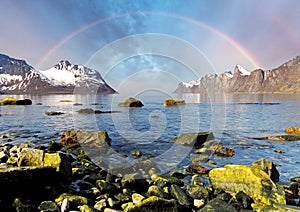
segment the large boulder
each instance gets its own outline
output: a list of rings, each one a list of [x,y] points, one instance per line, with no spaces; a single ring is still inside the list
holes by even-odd
[[[200,147],[207,141],[214,139],[214,137],[212,133],[210,132],[201,132],[197,133],[185,133],[178,136],[173,139],[172,140],[177,143],[186,146],[194,146],[192,147],[198,148]]]
[[[15,98],[11,97],[6,97],[8,98],[4,98],[0,104],[1,105],[31,105],[32,103],[33,102],[29,99],[19,100]]]
[[[173,106],[184,105],[185,103],[185,101],[181,99],[171,98],[169,98],[164,101],[164,106]]]
[[[257,168],[243,165],[225,165],[224,168],[218,168],[212,169],[209,173],[209,178],[212,184],[215,189],[221,189],[227,192],[232,193],[237,193],[240,191],[242,191],[249,196],[258,203],[258,207],[264,207],[270,205],[274,203],[285,204],[286,202],[284,192],[282,188],[276,186],[276,185],[265,172]]]
[[[144,106],[142,102],[139,100],[135,98],[129,97],[131,98],[127,98],[123,100],[123,101],[119,103],[119,106],[124,107],[140,107]]]
[[[44,151],[42,150],[31,148],[23,148],[20,153],[18,159],[18,166],[43,166]]]
[[[77,145],[81,144],[96,145],[110,145],[111,141],[106,131],[102,130],[93,132],[89,132],[81,130],[71,130],[62,133],[61,138],[60,144],[65,145]]]
[[[70,177],[72,174],[72,170],[71,165],[66,155],[62,153],[45,153],[43,161],[43,166],[47,166],[55,168],[57,172],[61,173],[64,177]]]

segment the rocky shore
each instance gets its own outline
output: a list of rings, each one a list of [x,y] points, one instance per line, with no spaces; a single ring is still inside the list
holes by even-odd
[[[106,131],[89,132],[76,130],[72,130],[62,133],[60,140],[51,142],[46,146],[29,147],[26,143],[15,146],[8,143],[0,145],[0,183],[2,191],[0,195],[0,211],[78,211],[82,212],[99,211],[111,212],[116,211],[248,211],[299,211],[300,207],[299,201],[300,177],[295,177],[289,182],[279,182],[279,174],[272,161],[265,159],[253,162],[252,166],[229,164],[222,167],[210,169],[205,164],[195,163],[167,173],[162,173],[149,158],[143,158],[142,154],[132,154],[139,162],[128,167],[124,164],[117,168],[109,164],[105,160],[105,154],[110,154],[110,147],[111,141]],[[209,153],[230,157],[234,155],[234,151],[227,147],[212,143],[214,135],[208,133],[183,134],[172,140],[180,145],[192,145],[199,155]],[[97,154],[104,157],[100,163],[95,156],[93,150],[97,150]]]

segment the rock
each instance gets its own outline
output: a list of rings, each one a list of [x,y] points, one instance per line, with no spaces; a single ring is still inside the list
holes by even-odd
[[[269,140],[282,142],[289,141],[296,141],[300,140],[300,136],[299,135],[295,135],[291,134],[289,135],[281,135],[269,136],[254,138],[256,137],[252,138],[250,136],[250,139],[261,140]]]
[[[106,180],[97,180],[96,183],[97,187],[101,193],[107,193],[114,194],[118,193],[119,189],[113,184],[105,181]]]
[[[72,145],[86,144],[95,145],[110,145],[111,140],[108,135],[106,131],[102,130],[93,132],[89,132],[81,130],[71,130],[62,133],[60,144],[69,146]]]
[[[274,203],[286,204],[285,199],[284,192],[282,188],[276,186],[275,184],[265,172],[257,168],[243,165],[225,165],[224,168],[216,168],[212,169],[209,173],[209,178],[211,182],[214,189],[221,189],[227,192],[231,192],[236,193],[242,191],[249,196],[258,203],[263,206],[270,205]]]
[[[50,112],[45,112],[46,115],[50,116],[61,115],[66,114],[62,112],[58,112],[52,111]]]
[[[107,207],[107,204],[105,199],[101,199],[101,200],[96,202],[94,206],[95,209],[99,211],[103,211],[104,208]]]
[[[35,149],[31,148],[23,148],[20,153],[18,159],[18,166],[43,166],[44,151],[42,150]]]
[[[263,171],[266,172],[273,182],[275,182],[275,183],[279,181],[279,175],[280,177],[278,170],[277,171],[276,167],[271,160],[267,160],[262,158],[252,163],[252,167],[254,167],[258,168]]]
[[[14,207],[16,212],[34,212],[36,211],[36,207],[35,206],[30,204],[26,204],[22,203],[20,199],[18,198],[16,198],[13,203],[13,207]]]
[[[153,185],[149,187],[147,192],[147,196],[149,197],[151,196],[155,196],[166,199],[168,198],[168,195],[164,192],[162,188],[154,185]]]
[[[5,98],[4,98],[0,104],[1,105],[32,105],[32,101],[29,99],[19,100],[15,98],[9,97]]]
[[[289,180],[292,182],[296,182],[300,184],[300,176],[296,177],[294,177]]]
[[[58,208],[56,203],[51,201],[43,201],[38,207],[39,210],[45,212],[59,212],[59,208]]]
[[[242,205],[243,209],[247,209],[252,210],[251,204],[255,202],[246,194],[242,191],[240,191],[235,195],[235,199]]]
[[[72,102],[72,100],[61,100],[58,102]]]
[[[88,201],[86,197],[76,195],[66,194],[68,193],[64,193],[62,194],[57,198],[55,200],[56,203],[63,203],[63,200],[64,202],[66,198],[70,205],[71,208],[71,204],[72,206],[77,208],[78,206],[87,205],[88,203]]]
[[[140,175],[136,173],[131,173],[133,174],[125,174],[122,179],[121,181],[121,185],[123,188],[132,189],[136,191],[144,191],[148,189],[149,184],[146,180],[145,178]]]
[[[170,190],[171,195],[180,203],[178,204],[180,204],[188,208],[191,206],[191,203],[188,197],[185,193],[178,185],[175,184],[171,185]]]
[[[17,100],[16,105],[32,105],[32,101],[29,99],[26,99],[22,100]]]
[[[61,208],[60,206],[61,212],[68,212],[69,210],[69,200],[66,198],[64,198],[61,203]]]
[[[155,174],[151,175],[151,180],[153,180],[155,186],[156,185],[162,188],[166,186],[172,186],[170,185],[175,184],[179,186],[183,186],[184,185],[183,181],[182,181],[179,179],[175,177],[168,176],[162,175],[157,175]]]
[[[137,157],[141,157],[142,156],[142,152],[138,150],[132,150],[130,153],[131,155]]]
[[[144,199],[146,198],[140,194],[136,193],[135,193],[133,194],[132,195],[132,201],[135,205],[136,204],[140,202]]]
[[[140,107],[144,106],[142,102],[140,100],[130,97],[131,98],[127,98],[123,100],[123,101],[119,103],[119,106],[124,107]]]
[[[186,189],[189,196],[193,198],[194,199],[203,199],[207,201],[209,200],[212,195],[210,191],[203,186],[197,185],[193,185],[189,184]]]
[[[285,129],[285,133],[290,134],[294,134],[295,133],[295,129],[291,126],[289,126]]]
[[[201,132],[199,133],[185,133],[178,136],[173,139],[172,140],[177,143],[183,145],[188,146],[192,146],[196,148],[198,148],[202,146],[205,142],[213,139],[214,137],[212,133],[210,132]]]
[[[9,157],[8,154],[3,151],[1,151],[0,154],[0,163],[6,163]]]
[[[45,153],[43,162],[44,162],[43,166],[49,166],[55,168],[57,172],[61,173],[66,178],[71,176],[72,174],[71,164],[70,163],[66,155],[62,153]]]
[[[209,173],[210,169],[207,168],[203,166],[196,164],[190,164],[186,169],[187,172],[191,174],[205,174]]]
[[[81,212],[93,212],[94,210],[87,205],[83,205],[78,207],[80,211]]]
[[[193,207],[200,208],[205,205],[205,201],[202,199],[194,199],[193,205],[195,206]]]
[[[237,212],[237,211],[234,206],[231,205],[217,198],[215,198],[208,202],[203,208],[198,211],[201,212],[212,211],[219,212],[219,211],[226,212]]]
[[[180,211],[184,211],[184,208],[178,204],[176,200],[173,199],[169,200],[161,198],[154,196],[150,196],[152,197],[147,198],[136,204],[129,204],[125,205],[128,207],[124,208],[124,210],[125,212],[129,212],[148,211],[160,211],[169,212]]]
[[[58,176],[55,169],[51,167],[13,167],[9,168],[1,168],[0,171],[0,186],[15,186],[13,187],[21,186],[25,186],[33,184],[44,183],[49,184],[53,184],[57,182]]]
[[[235,155],[235,154],[234,150],[228,147],[225,147],[221,145],[215,145],[211,147],[213,151],[213,154],[218,156],[225,157],[231,157]]]
[[[280,211],[285,212],[299,212],[299,207],[287,205],[281,204],[273,204],[273,205],[265,207],[264,210],[264,211],[271,212],[276,212]],[[258,211],[261,209],[259,208],[254,208],[254,210]]]
[[[1,102],[1,105],[16,105],[17,100],[18,101],[16,98],[10,97],[6,97],[8,98],[4,98]]]
[[[164,106],[173,106],[184,105],[185,103],[185,101],[181,99],[171,98],[169,98],[164,101]]]
[[[80,114],[101,114],[114,113],[118,113],[121,111],[107,111],[95,110],[88,108],[84,108],[86,109],[81,109],[77,111],[76,112]]]

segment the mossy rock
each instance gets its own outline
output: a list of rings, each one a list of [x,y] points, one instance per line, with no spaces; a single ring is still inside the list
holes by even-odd
[[[11,97],[6,97],[8,98],[4,98],[1,103],[1,105],[16,105],[18,100],[18,99]]]
[[[18,160],[18,166],[43,166],[44,151],[42,150],[35,149],[31,148],[23,148],[19,155]]]
[[[284,191],[281,187],[277,187],[276,185],[265,172],[257,168],[243,165],[225,165],[224,168],[218,168],[212,169],[209,173],[209,178],[212,184],[214,189],[221,189],[227,192],[232,193],[236,193],[242,191],[249,196],[258,203],[263,206],[274,204],[272,203],[286,204],[285,196]]]
[[[62,202],[65,198],[66,199],[71,203],[77,206],[87,205],[88,203],[88,199],[85,197],[76,195],[66,194],[68,193],[64,193],[62,194],[57,198],[55,200],[56,203]]]
[[[119,106],[124,107],[140,107],[144,106],[142,102],[139,100],[135,98],[129,97],[131,98],[127,98],[123,100],[123,101],[118,104]]]
[[[71,165],[66,155],[59,153],[45,153],[43,162],[44,162],[43,166],[48,166],[56,168],[56,171],[61,173],[64,177],[69,177],[73,174],[72,173]]]
[[[251,138],[249,139],[262,140],[269,140],[282,142],[289,141],[296,141],[300,140],[300,136],[298,135],[288,134],[290,135],[279,135],[269,136],[261,137]]]
[[[181,99],[171,98],[169,98],[164,101],[164,106],[173,106],[184,105],[185,103],[185,101]]]

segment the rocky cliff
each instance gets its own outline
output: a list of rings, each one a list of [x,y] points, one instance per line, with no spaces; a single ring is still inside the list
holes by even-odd
[[[240,65],[236,65],[233,72],[227,72],[217,75],[209,74],[197,80],[189,82],[180,82],[178,86],[175,91],[175,93],[211,93],[215,92],[236,93],[295,93],[300,92],[300,56],[298,56],[293,59],[283,64],[277,68],[270,70],[264,70],[260,69],[254,70],[250,72],[245,69]]]

